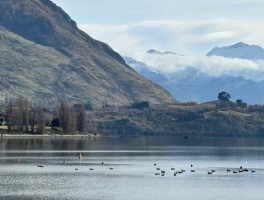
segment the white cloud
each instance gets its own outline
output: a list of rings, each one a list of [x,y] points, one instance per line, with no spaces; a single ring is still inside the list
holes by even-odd
[[[163,51],[169,50],[183,54],[196,55],[204,55],[215,46],[228,45],[241,41],[254,44],[264,45],[263,37],[264,33],[263,21],[243,21],[223,19],[214,19],[216,20],[196,21],[171,21],[167,20],[155,21],[145,21],[133,24],[125,25],[106,26],[95,24],[83,24],[79,26],[81,28],[93,37],[107,43],[117,51],[122,54],[127,54],[132,55],[136,52],[143,52],[151,48],[157,49]]]
[[[242,41],[251,44],[255,44],[264,46],[264,42],[263,38],[264,32],[263,21],[252,21],[220,19],[215,20],[191,21],[175,21],[171,20],[151,21],[145,21],[133,24],[125,25],[108,26],[93,24],[80,25],[79,27],[96,39],[106,42],[115,50],[121,54],[133,57],[165,72],[173,72],[182,70],[189,66],[198,68],[202,71],[217,76],[230,73],[241,70],[247,70],[264,71],[261,67],[264,63],[238,59],[234,59],[218,57],[209,57],[203,56],[216,46],[224,46],[233,44]],[[161,57],[146,54],[145,52],[152,48],[161,51],[172,51],[179,54],[183,54],[186,56],[177,56],[169,55]]]
[[[149,65],[158,69],[166,73],[172,73],[181,71],[188,67],[191,67],[199,69],[201,71],[209,74],[215,76],[225,75],[243,70],[264,71],[264,69],[261,69],[261,65],[264,63],[259,63],[248,60],[239,59],[235,58],[227,58],[215,56],[210,57],[204,56],[190,57],[192,56],[168,55],[156,55],[144,53],[135,55],[135,59],[140,61],[145,62]]]
[[[205,34],[202,36],[202,40],[206,41],[215,40],[231,39],[236,37],[237,35],[238,37],[238,32],[234,31],[219,31],[217,32],[216,32]]]

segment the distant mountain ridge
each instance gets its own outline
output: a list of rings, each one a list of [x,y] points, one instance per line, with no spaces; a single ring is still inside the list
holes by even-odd
[[[150,49],[146,52],[149,54],[158,55],[170,55],[168,54],[173,55],[179,55],[174,52],[170,51],[161,52],[154,49]]]
[[[231,58],[236,58],[252,60],[264,60],[264,49],[261,47],[257,45],[251,45],[241,42],[238,43],[230,46],[222,47],[216,47],[209,52],[208,52],[207,56],[219,56]]]
[[[148,101],[151,103],[157,103],[174,102],[174,100],[168,92],[156,84],[147,80],[139,75],[125,63],[121,56],[106,44],[98,41],[94,39],[79,29],[74,21],[64,11],[49,0],[2,0],[0,3],[0,42],[1,46],[0,63],[1,72],[0,77],[0,100],[3,100],[6,95],[16,96],[17,95],[23,95],[31,99],[43,98],[39,94],[52,97],[57,96],[63,96],[74,101],[78,101],[81,99],[88,101],[93,105],[100,106],[103,104],[118,105],[126,105],[133,102],[144,101]]]
[[[146,63],[137,61],[131,58],[128,60],[125,56],[124,60],[140,74],[165,88],[177,99],[181,101],[191,101],[204,102],[216,100],[218,92],[222,91],[226,91],[230,93],[233,100],[239,99],[243,99],[244,101],[252,104],[264,102],[264,73],[248,69],[246,70],[234,71],[228,75],[214,76],[201,71],[193,66],[187,67],[183,70],[176,72],[165,73],[155,68],[155,66],[150,66]],[[237,43],[237,44],[210,51],[207,55],[213,55],[222,56],[230,58],[250,59],[254,62],[256,58],[260,59],[264,50],[260,46],[254,45],[248,45],[244,43]],[[257,51],[257,55],[253,54],[244,54],[248,52],[252,53]],[[162,54],[154,54],[162,57],[165,55],[161,53]],[[157,52],[152,50],[150,53]]]

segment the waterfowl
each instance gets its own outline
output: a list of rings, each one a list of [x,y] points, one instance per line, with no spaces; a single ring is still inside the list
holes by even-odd
[[[251,170],[251,173],[255,173],[255,170]]]
[[[195,170],[191,170],[191,172],[195,172]]]
[[[237,173],[237,171],[233,170],[233,173]]]
[[[175,170],[175,168],[171,168],[171,170]]]
[[[93,168],[89,168],[89,170],[95,170]]]
[[[208,173],[209,175],[213,173],[212,171],[208,171]]]
[[[230,172],[232,170],[228,169],[227,168],[227,172]]]
[[[109,167],[110,171],[111,170],[115,169],[113,167]]]

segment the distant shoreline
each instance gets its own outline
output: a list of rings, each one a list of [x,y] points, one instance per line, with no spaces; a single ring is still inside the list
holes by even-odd
[[[101,135],[96,135],[96,136],[93,134],[75,134],[70,135],[54,134],[48,134],[40,135],[34,134],[36,135],[30,134],[1,134],[1,138],[101,138]]]

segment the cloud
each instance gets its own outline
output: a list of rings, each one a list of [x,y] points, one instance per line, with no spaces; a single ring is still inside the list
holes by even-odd
[[[205,41],[214,40],[221,40],[225,39],[234,38],[238,36],[238,32],[234,31],[217,31],[219,32],[207,33],[209,34],[204,34],[201,39]]]
[[[209,57],[203,56],[216,46],[224,46],[233,44],[242,41],[251,44],[255,44],[264,46],[264,42],[263,38],[264,32],[263,21],[253,21],[221,19],[215,19],[213,20],[204,20],[176,21],[172,20],[144,21],[135,24],[109,26],[94,24],[83,24],[79,27],[95,38],[108,43],[112,48],[121,54],[133,57],[165,72],[175,72],[180,71],[190,66],[197,68],[206,73],[216,76],[233,73],[243,70],[263,71],[262,67],[263,63],[246,60],[217,57]],[[172,51],[176,53],[186,55],[184,56],[178,56],[168,55],[161,57],[144,53],[151,48],[161,51]]]
[[[106,42],[117,51],[122,54],[132,55],[136,52],[143,52],[151,48],[157,49],[163,51],[167,51],[169,50],[183,54],[194,55],[204,55],[215,46],[223,45],[229,45],[241,41],[252,44],[264,45],[263,37],[264,33],[263,21],[252,21],[221,19],[214,19],[216,20],[188,21],[158,20],[154,21],[145,21],[137,23],[125,25],[115,25],[111,26],[94,24],[81,24],[79,27],[96,39]]]
[[[238,73],[242,71],[248,70],[255,71],[264,71],[261,67],[263,63],[260,60],[259,63],[253,61],[240,59],[236,58],[227,58],[215,56],[210,57],[206,56],[198,56],[196,57],[192,56],[170,55],[156,55],[144,53],[142,54],[137,54],[134,58],[140,61],[145,62],[149,65],[165,73],[175,73],[183,70],[189,67],[197,68],[201,71],[209,74],[216,77],[223,75]]]

